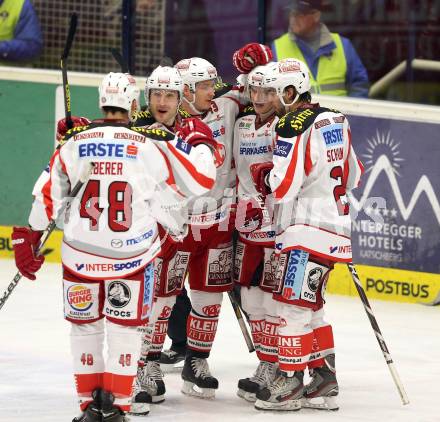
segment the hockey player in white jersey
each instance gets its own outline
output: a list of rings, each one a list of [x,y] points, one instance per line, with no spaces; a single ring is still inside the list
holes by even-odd
[[[255,67],[247,76],[248,89],[252,106],[246,107],[239,115],[235,124],[234,135],[234,158],[237,174],[237,196],[238,201],[236,227],[239,234],[234,261],[234,281],[241,285],[241,304],[244,310],[248,314],[253,342],[260,362],[254,375],[249,378],[240,379],[238,383],[238,395],[246,400],[253,402],[256,400],[256,392],[265,387],[275,378],[278,356],[277,339],[278,319],[276,311],[277,304],[271,294],[277,290],[275,275],[276,262],[275,257],[275,232],[271,222],[273,208],[271,195],[267,195],[268,191],[259,191],[260,184],[254,177],[259,175],[262,167],[266,168],[268,164],[272,164],[272,158],[275,145],[275,128],[278,120],[268,95],[269,88],[262,87],[265,70],[270,64]]]
[[[236,118],[244,101],[242,90],[219,83],[216,68],[206,60],[196,57],[182,60],[176,64],[185,84],[182,108],[193,116],[197,117],[209,126],[218,145],[215,154],[215,161],[217,168],[217,176],[214,188],[204,196],[189,203],[190,231],[178,252],[186,254],[189,259],[188,268],[192,307],[187,324],[187,352],[182,373],[184,384],[182,392],[204,398],[214,397],[219,381],[211,375],[207,360],[211,350],[216,333],[219,315],[224,291],[232,289],[232,236],[235,219],[233,209],[235,181],[235,171],[233,167],[232,152],[233,129]],[[198,387],[201,391],[195,391],[194,386]]]
[[[277,123],[276,132],[277,136],[273,159],[273,168],[269,173],[268,184],[274,196],[275,210],[276,250],[280,253],[278,267],[281,279],[280,290],[274,297],[278,302],[278,315],[280,319],[278,334],[278,358],[280,374],[273,383],[266,388],[257,392],[256,408],[262,410],[299,410],[301,406],[337,410],[334,398],[338,393],[338,384],[336,379],[334,343],[331,325],[324,321],[323,296],[327,280],[335,262],[351,262],[351,223],[347,193],[358,185],[362,171],[362,165],[357,159],[351,141],[351,133],[347,118],[342,113],[311,103],[309,74],[305,63],[294,59],[286,59],[270,66],[265,75],[263,87],[271,88],[274,107],[279,115],[285,114]],[[303,384],[304,369],[309,368],[312,379],[307,385]],[[320,398],[321,402],[317,404],[311,399]]]
[[[188,261],[187,254],[177,253],[179,243],[159,225],[159,232],[162,244],[162,250],[155,260],[156,287],[155,292],[155,304],[147,326],[143,327],[144,335],[142,343],[141,356],[133,397],[131,413],[137,415],[145,414],[148,407],[145,403],[153,403],[157,404],[163,402],[166,389],[159,363],[160,355],[166,335],[170,313],[176,300],[176,296],[181,290],[184,283]],[[202,144],[208,145],[215,152],[216,143],[208,126],[198,119],[191,118],[189,114],[178,108],[182,100],[183,92],[183,81],[176,68],[165,66],[158,66],[147,79],[145,90],[145,99],[148,109],[136,114],[134,125],[164,130],[184,136],[190,145],[195,146]],[[187,218],[187,206],[182,202],[182,208],[174,211],[178,214],[175,218]],[[166,148],[167,143],[158,141],[160,147]]]
[[[176,205],[176,196],[167,195],[170,187],[178,188],[182,199],[204,193],[212,187],[216,172],[209,149],[202,147],[193,148],[181,139],[162,130],[132,130],[129,126],[129,118],[139,103],[139,90],[130,74],[110,73],[103,80],[99,90],[99,104],[105,115],[104,119],[69,131],[61,146],[51,158],[48,178],[41,188],[37,185],[33,192],[35,198],[29,218],[29,227],[14,227],[12,237],[17,267],[24,276],[33,280],[44,259],[35,254],[42,232],[53,218],[64,231],[62,250],[64,315],[71,324],[71,348],[74,364],[75,383],[82,413],[74,422],[124,422],[129,406],[140,347],[140,338],[136,327],[144,324],[151,311],[154,282],[154,268],[151,262],[160,250],[157,221],[177,234],[184,231],[183,223],[174,221],[165,210]],[[71,189],[85,173],[91,171],[90,177],[69,205],[65,214],[61,212]],[[168,141],[168,150],[157,147],[150,139],[164,139]],[[107,340],[108,356],[104,361],[103,348],[105,336]]]

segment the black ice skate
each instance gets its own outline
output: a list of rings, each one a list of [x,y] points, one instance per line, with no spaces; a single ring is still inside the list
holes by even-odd
[[[97,388],[92,394],[93,400],[81,416],[74,418],[72,422],[127,422],[127,420],[124,416],[124,412],[113,405],[114,401],[114,396],[109,392]]]
[[[147,361],[143,367],[139,367],[138,370],[135,384],[132,399],[132,404],[130,414],[137,415],[144,415],[148,414],[150,403],[158,404],[164,402],[165,386],[163,379],[163,375],[158,361]]]
[[[284,373],[280,373],[276,379],[269,386],[258,391],[256,395],[257,400],[254,407],[259,410],[286,411],[295,411],[301,409],[301,400],[303,393],[303,378],[304,374],[302,371],[298,371],[291,377],[287,377]]]
[[[335,398],[339,392],[335,369],[335,354],[330,354],[325,359],[325,365],[321,367],[310,370],[310,376],[312,377],[312,381],[304,387],[304,397],[302,401],[302,406],[306,408],[311,408],[325,410],[338,410],[339,408]]]
[[[256,402],[256,395],[257,391],[269,386],[274,380],[276,376],[277,368],[277,364],[270,362],[260,361],[260,362],[253,376],[249,378],[240,379],[238,383],[238,388],[237,395],[247,401],[252,402]]]
[[[176,372],[181,370],[182,366],[177,364],[184,361],[186,352],[184,351],[177,351],[170,348],[161,352],[159,361],[161,368],[164,372]]]
[[[101,422],[128,422],[128,420],[125,416],[125,413],[120,409],[114,405],[114,398],[113,394],[104,390],[100,390],[100,398],[101,406],[102,418]]]
[[[181,376],[184,382],[181,392],[185,394],[197,397],[210,399],[215,397],[215,389],[218,389],[218,380],[211,375],[208,364],[207,359],[188,356],[185,361]],[[196,386],[199,389],[195,389]]]
[[[79,416],[74,418],[71,422],[101,422],[102,418],[100,398],[100,389],[95,389],[92,394],[93,400],[88,406],[84,412]]]

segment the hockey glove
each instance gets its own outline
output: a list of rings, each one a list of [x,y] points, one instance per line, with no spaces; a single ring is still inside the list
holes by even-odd
[[[35,274],[41,267],[45,259],[43,255],[36,255],[36,250],[39,244],[40,239],[43,233],[39,231],[34,231],[28,227],[14,227],[11,238],[12,238],[12,244],[15,256],[16,265],[21,274],[31,280],[35,280],[36,278]]]
[[[217,142],[214,140],[212,132],[208,125],[207,125],[198,118],[188,118],[183,120],[180,128],[177,133],[177,135],[190,145],[194,147],[201,144],[207,145],[213,153],[217,150]]]
[[[172,233],[167,229],[162,226],[163,225],[158,224],[159,230],[159,234],[161,242],[161,252],[159,256],[163,259],[167,260],[172,258],[176,253],[179,245],[188,234],[188,225],[184,226],[181,233],[177,234],[177,235]]]
[[[250,166],[250,170],[256,190],[265,196],[271,193],[271,189],[269,184],[268,179],[269,174],[273,167],[273,162],[265,162],[261,163],[254,164]]]
[[[236,51],[233,56],[233,64],[236,69],[241,73],[248,73],[254,68],[259,65],[264,65],[271,61],[273,57],[271,49],[267,46],[262,44],[256,43],[249,43],[240,49]]]
[[[58,120],[57,126],[57,130],[56,137],[57,141],[60,141],[65,135],[69,129],[68,128],[67,123],[65,118]],[[73,116],[71,118],[73,123],[73,127],[84,126],[88,125],[91,121],[85,117],[81,117]]]
[[[266,206],[264,198],[260,197],[248,198],[247,200],[243,200],[238,203],[236,215],[236,227],[239,232],[245,233],[249,233],[267,226],[271,224],[271,215],[269,210]]]

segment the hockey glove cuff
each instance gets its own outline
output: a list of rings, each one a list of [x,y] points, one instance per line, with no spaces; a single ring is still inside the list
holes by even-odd
[[[253,180],[256,190],[264,196],[266,196],[271,193],[271,189],[268,182],[268,178],[269,174],[273,167],[273,162],[265,162],[263,163],[259,163],[251,165],[250,169]]]
[[[44,256],[35,254],[39,244],[39,242],[43,232],[35,231],[28,227],[14,227],[11,237],[12,239],[12,244],[14,252],[16,265],[21,274],[31,280],[35,280],[36,278],[35,274],[41,267],[45,260]]]
[[[57,141],[60,141],[65,135],[69,129],[68,128],[67,123],[65,118],[62,119],[57,122],[57,132],[56,137]],[[73,116],[71,118],[73,123],[73,127],[85,126],[89,124],[90,124],[91,121],[85,117],[81,117]]]

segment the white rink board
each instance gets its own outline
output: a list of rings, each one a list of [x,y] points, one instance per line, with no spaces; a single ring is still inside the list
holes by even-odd
[[[438,422],[440,418],[438,403],[440,395],[440,334],[440,308],[379,301],[372,302],[372,306],[411,402],[410,406],[402,406],[398,395],[359,298],[330,295],[328,299],[327,316],[334,326],[338,375],[341,393],[338,399],[340,407],[338,412],[307,410],[285,414],[260,412],[236,396],[236,378],[250,376],[257,364],[255,354],[249,354],[226,296],[210,364],[213,374],[219,378],[220,386],[215,401],[209,401],[186,397],[179,392],[181,385],[180,374],[170,374],[165,377],[167,390],[165,403],[152,407],[149,417],[131,418],[131,422],[154,421],[193,422],[202,420],[207,422],[284,421],[312,422],[325,421],[352,422],[362,421],[411,422]],[[63,321],[62,312],[61,266],[57,264],[45,264],[36,282],[21,281],[1,311],[2,340],[0,344],[0,422],[70,422],[77,413],[69,346],[69,324]],[[1,292],[5,290],[15,273],[14,261],[0,260]]]

